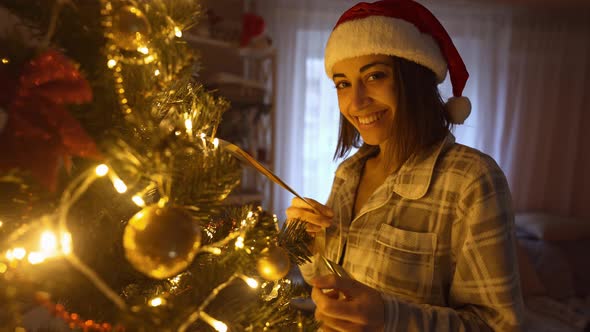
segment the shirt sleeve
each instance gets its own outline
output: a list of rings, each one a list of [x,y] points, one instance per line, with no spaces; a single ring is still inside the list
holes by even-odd
[[[411,303],[387,294],[382,295],[385,306],[385,331],[520,331],[524,309],[520,286],[516,256],[513,213],[510,194],[504,175],[495,162],[490,161],[465,187],[460,198],[458,212],[459,217],[453,226],[452,252],[455,257],[455,267],[449,291],[449,307],[444,307]]]

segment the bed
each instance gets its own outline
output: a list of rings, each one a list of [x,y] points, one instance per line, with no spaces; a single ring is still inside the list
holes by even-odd
[[[575,218],[568,218],[545,213],[530,212],[517,214],[515,220],[518,245],[518,254],[522,288],[526,307],[525,318],[527,324],[525,331],[546,332],[565,332],[590,331],[590,220]]]

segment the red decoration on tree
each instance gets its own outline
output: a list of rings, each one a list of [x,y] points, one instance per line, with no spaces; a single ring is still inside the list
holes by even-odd
[[[82,104],[92,100],[92,91],[89,84],[80,74],[71,60],[55,50],[48,50],[24,65],[19,78],[12,77],[0,71],[0,87],[8,88],[0,98],[0,107],[7,109],[8,116],[5,127],[0,134],[0,149],[2,156],[0,160],[0,170],[7,170],[17,168],[28,171],[43,185],[51,191],[56,190],[58,170],[62,164],[69,170],[72,156],[76,156],[99,159],[100,155],[95,143],[84,130],[76,119],[71,116],[65,106],[69,104]]]

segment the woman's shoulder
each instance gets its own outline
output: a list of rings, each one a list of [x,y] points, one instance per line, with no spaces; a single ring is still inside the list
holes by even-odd
[[[457,143],[453,143],[439,158],[438,169],[443,172],[450,172],[463,176],[466,180],[478,178],[485,176],[490,176],[504,178],[505,176],[502,170],[496,161],[489,155],[477,149]]]

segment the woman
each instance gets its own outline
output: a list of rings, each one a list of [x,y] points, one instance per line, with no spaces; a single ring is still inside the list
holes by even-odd
[[[410,0],[385,0],[372,3],[359,3],[344,13],[331,34],[325,50],[326,72],[336,87],[341,115],[340,134],[336,156],[343,157],[362,140],[363,144],[355,154],[341,163],[336,173],[330,197],[326,206],[312,200],[312,207],[296,197],[287,211],[288,220],[300,219],[307,222],[307,231],[313,235],[326,233],[324,257],[340,264],[352,279],[329,275],[318,275],[321,259],[300,267],[305,279],[313,286],[312,298],[316,305],[315,317],[326,331],[516,331],[520,328],[523,309],[515,251],[511,197],[504,175],[492,158],[478,151],[456,143],[449,129],[452,124],[462,123],[470,112],[469,100],[461,95],[468,75],[464,65],[450,38],[438,21],[427,9]],[[436,86],[444,80],[448,69],[455,97],[444,104]],[[342,296],[335,296],[325,289],[337,290]]]

